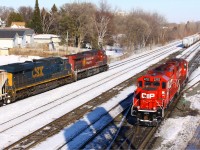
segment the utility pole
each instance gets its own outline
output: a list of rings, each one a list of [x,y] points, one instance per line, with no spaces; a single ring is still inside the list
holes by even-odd
[[[67,33],[67,47],[66,54],[68,51],[68,30]]]

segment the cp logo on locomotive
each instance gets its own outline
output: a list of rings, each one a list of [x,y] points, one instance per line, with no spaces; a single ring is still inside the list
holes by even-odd
[[[43,72],[43,68],[45,67],[41,66],[39,67],[35,67],[32,72],[32,77],[35,78],[44,76]]]
[[[151,93],[153,94],[150,94],[142,93],[142,98],[150,98],[150,99],[155,97],[155,94]]]

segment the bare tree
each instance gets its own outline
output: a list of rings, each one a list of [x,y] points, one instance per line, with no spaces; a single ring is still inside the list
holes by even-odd
[[[111,21],[111,19],[113,15],[110,10],[110,7],[105,0],[101,0],[100,3],[100,7],[97,11],[94,17],[93,18],[96,29],[98,36],[98,44],[101,48],[103,46],[104,40],[105,37],[107,32],[108,32],[108,26]]]
[[[130,51],[131,51],[138,48],[144,47],[147,39],[149,35],[150,31],[150,29],[148,23],[144,20],[140,18],[135,18],[134,15],[129,15],[126,20],[125,33],[125,40],[126,46],[129,52]]]
[[[14,12],[14,9],[12,7],[0,6],[0,18],[5,21],[7,22],[8,17],[11,12]]]
[[[95,10],[95,8],[93,4],[89,3],[74,3],[70,4],[66,4],[62,6],[60,14],[65,17],[65,20],[66,24],[63,24],[62,27],[64,26],[68,26],[68,27],[64,27],[65,29],[68,28],[67,29],[69,33],[69,37],[74,38],[75,43],[75,47],[76,46],[80,48],[84,39],[87,35],[91,34],[93,28],[92,19],[92,15],[94,14]]]
[[[41,12],[42,26],[43,33],[49,33],[49,30],[52,25],[53,24],[55,19],[54,14],[52,11],[50,12],[47,11],[43,8]]]
[[[26,23],[26,26],[29,26],[31,20],[33,16],[33,8],[31,7],[22,6],[18,8],[18,11],[19,13],[23,18]]]

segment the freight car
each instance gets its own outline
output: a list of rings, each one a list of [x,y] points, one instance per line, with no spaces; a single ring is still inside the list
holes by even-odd
[[[142,76],[137,79],[137,88],[134,95],[133,104],[131,110],[131,117],[138,121],[137,122],[137,123],[143,125],[154,126],[158,123],[163,119],[165,110],[179,93],[181,89],[185,84],[188,78],[188,63],[186,60],[182,59],[172,59],[161,65],[152,70],[148,71],[148,73]]]
[[[88,51],[72,55],[68,55],[64,57],[53,57],[23,62],[25,63],[17,63],[1,66],[0,67],[0,105],[10,103],[20,99],[40,93],[60,86],[78,80],[107,70],[108,68],[107,61],[107,57],[104,51],[100,50],[91,50],[93,51]]]
[[[182,43],[184,48],[185,47],[186,48],[190,46],[200,40],[200,35],[198,34],[197,34],[183,38]]]

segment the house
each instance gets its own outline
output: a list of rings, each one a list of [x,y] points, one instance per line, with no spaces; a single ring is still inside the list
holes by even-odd
[[[25,22],[12,22],[11,24],[11,28],[25,28]]]
[[[49,46],[49,50],[56,50],[59,46],[60,41],[61,43],[61,37],[57,35],[51,34],[37,34],[39,35],[35,35],[34,38],[34,42],[37,43],[44,44],[48,44]]]
[[[3,21],[0,17],[0,27],[5,27],[6,25],[5,21]]]
[[[34,42],[34,30],[27,28],[0,28],[0,48],[2,49],[9,48],[20,47],[24,47],[28,44],[30,44]]]

